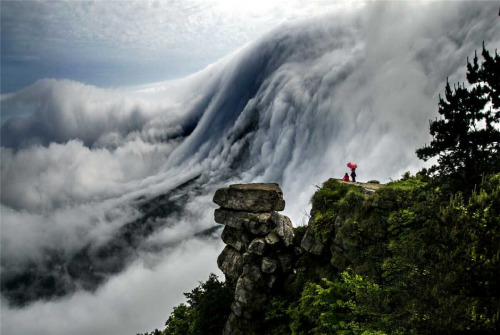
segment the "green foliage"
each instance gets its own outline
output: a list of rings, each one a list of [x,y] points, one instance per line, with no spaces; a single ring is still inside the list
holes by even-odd
[[[294,244],[296,245],[300,245],[300,243],[307,230],[307,226],[299,226],[294,228]]]
[[[214,334],[220,334],[225,324],[227,318],[230,312],[230,307],[234,294],[234,286],[228,283],[220,282],[215,274],[210,274],[209,279],[190,292],[185,294],[188,304],[181,304],[176,306],[166,322],[166,327],[162,334],[167,335],[191,335]]]
[[[282,297],[274,297],[270,302],[266,310],[264,324],[263,330],[264,329],[266,330],[266,334],[279,335],[290,335],[290,330],[289,326],[290,322],[290,318],[287,311],[287,308],[290,302]]]
[[[368,197],[356,192],[350,193],[350,189],[338,190],[336,184],[329,182],[327,192],[321,188],[318,203],[321,209],[316,211],[315,224],[333,223],[341,216],[339,224],[330,227],[329,243],[332,257],[344,257],[349,263],[337,274],[300,269],[293,277],[296,280],[285,284],[295,292],[302,287],[300,294],[292,293],[274,303],[266,314],[276,334],[350,334],[451,334],[459,332],[493,333],[498,330],[500,310],[500,249],[500,173],[484,180],[479,189],[466,197],[459,193],[450,195],[422,176],[406,176],[376,191],[374,195]],[[309,258],[303,262],[313,269],[318,260]]]
[[[379,314],[374,315],[367,306],[373,304],[378,304],[382,296],[380,286],[358,275],[351,275],[347,272],[342,272],[340,277],[332,281],[323,278],[322,284],[307,283],[304,288],[300,300],[290,306],[288,313],[291,318],[291,333],[299,335],[308,334],[386,334],[382,329],[387,327],[384,318]]]
[[[187,334],[191,333],[190,332],[190,325],[193,318],[191,314],[191,308],[182,303],[180,305],[176,306],[171,314],[165,324],[167,327],[162,334],[166,335]]]
[[[356,186],[338,182],[336,179],[330,179],[323,184],[323,186],[312,196],[312,204],[314,209],[314,225],[316,234],[326,243],[333,233],[335,221],[337,217],[341,212],[348,211],[357,206],[365,199],[361,188]]]
[[[376,180],[371,180],[366,183],[370,184],[380,184],[380,181]]]
[[[330,179],[323,183],[322,187],[314,194],[312,198],[312,202],[313,208],[319,211],[323,211],[330,208],[335,205],[337,201],[344,197],[349,191],[360,192],[360,188],[353,185],[348,184],[339,182],[335,179]]]
[[[483,185],[482,189],[470,197],[466,203],[460,193],[455,195],[443,206],[442,197],[434,191],[429,192],[427,201],[417,202],[407,208],[392,213],[388,222],[390,233],[388,243],[389,256],[384,261],[383,267],[384,285],[391,287],[392,293],[388,298],[398,308],[399,316],[394,315],[393,323],[422,332],[427,329],[442,333],[471,330],[480,331],[491,331],[495,329],[500,309],[498,292],[499,288],[500,268],[498,264],[500,241],[498,237],[500,209],[498,184],[494,185],[498,175]]]
[[[494,56],[490,55],[483,45],[483,61],[479,66],[477,54],[474,58],[473,63],[467,62],[467,79],[470,84],[469,88],[459,84],[452,90],[448,82],[446,86],[444,99],[440,97],[438,112],[442,117],[430,123],[430,134],[434,137],[429,145],[416,151],[419,158],[425,160],[438,156],[438,164],[430,168],[430,173],[436,173],[450,184],[452,189],[459,190],[464,188],[471,189],[480,182],[482,174],[499,173],[500,161],[500,116],[499,112],[500,104],[500,56],[495,52]]]

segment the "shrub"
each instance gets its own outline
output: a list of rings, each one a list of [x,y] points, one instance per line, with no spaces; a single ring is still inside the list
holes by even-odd
[[[210,274],[209,279],[194,289],[189,293],[185,293],[188,305],[182,304],[174,308],[166,323],[166,327],[162,334],[169,335],[177,335],[220,334],[225,324],[227,318],[230,312],[230,306],[232,302],[234,294],[234,285],[224,282],[220,282],[215,274]]]

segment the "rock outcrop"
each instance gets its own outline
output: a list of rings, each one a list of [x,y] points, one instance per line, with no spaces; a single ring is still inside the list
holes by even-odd
[[[352,250],[358,248],[360,240],[350,238],[352,235],[349,226],[345,224],[351,214],[351,210],[340,210],[335,213],[334,226],[334,230],[325,242],[316,232],[315,221],[315,217],[317,213],[317,209],[313,206],[310,213],[310,218],[305,232],[300,243],[302,249],[311,254],[318,256],[330,258],[330,264],[339,271],[344,270],[351,263],[352,259],[355,255]],[[379,189],[386,185],[376,183],[346,182],[341,180],[337,180],[338,183],[356,187],[360,189],[362,193],[368,196],[373,195]],[[370,238],[378,238],[382,234],[380,230],[375,230],[372,225],[372,231],[363,233],[368,234],[362,239],[366,241]]]
[[[254,321],[262,317],[263,307],[273,293],[273,289],[285,278],[286,274],[292,271],[294,254],[293,243],[294,232],[292,224],[289,218],[278,213],[285,208],[282,191],[277,184],[236,184],[226,188],[219,189],[215,194],[213,201],[222,207],[215,210],[215,222],[225,225],[222,234],[222,238],[226,246],[218,258],[218,266],[226,276],[226,280],[233,280],[236,284],[234,299],[231,308],[231,313],[227,321],[223,334],[227,335],[252,334],[258,334],[259,330],[254,325],[263,323]]]

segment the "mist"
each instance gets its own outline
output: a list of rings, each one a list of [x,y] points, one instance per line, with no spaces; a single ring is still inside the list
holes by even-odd
[[[331,177],[342,178],[348,161],[358,162],[358,180],[387,182],[408,171],[415,173],[425,164],[417,159],[414,151],[429,141],[428,120],[437,116],[437,102],[446,82],[464,81],[466,60],[485,44],[490,51],[500,46],[498,7],[496,2],[412,3],[374,3],[308,19],[285,23],[201,71],[183,79],[132,88],[105,89],[69,80],[45,79],[1,98],[1,269],[2,275],[1,328],[2,334],[133,334],[162,327],[173,307],[183,301],[183,292],[188,292],[212,272],[221,275],[215,261],[223,246],[213,216],[212,196],[216,189],[231,183],[278,182],[283,190],[286,203],[285,212],[296,226],[306,224],[310,198],[319,184]]]

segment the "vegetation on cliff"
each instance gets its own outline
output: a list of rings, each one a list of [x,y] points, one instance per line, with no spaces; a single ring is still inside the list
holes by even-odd
[[[468,67],[469,89],[459,85],[453,92],[447,84],[445,100],[440,99],[440,114],[444,117],[431,123],[431,133],[434,138],[430,146],[416,151],[420,158],[438,157],[438,165],[412,176],[408,173],[368,195],[359,187],[332,179],[325,182],[312,197],[311,219],[308,226],[295,228],[296,257],[294,269],[270,303],[263,307],[265,316],[260,322],[268,334],[416,334],[497,333],[500,322],[500,178],[499,98],[500,55],[491,56],[483,47],[483,62],[480,66],[476,57]],[[187,295],[189,305],[176,306],[162,334],[216,334],[225,322],[232,299],[232,289],[211,276],[207,282]],[[311,234],[320,247],[314,254],[298,247],[303,236]],[[210,302],[210,308],[201,307],[199,301]],[[218,326],[210,330],[211,324]]]
[[[188,335],[220,334],[229,315],[230,311],[230,306],[233,299],[234,291],[234,283],[230,282],[223,282],[219,281],[216,275],[211,273],[207,281],[203,282],[189,293],[185,293],[187,300],[187,304],[182,303],[175,307],[165,324],[166,328],[162,331],[156,330],[150,333],[145,333],[144,335],[177,335],[181,334]]]
[[[487,178],[466,200],[460,192],[450,197],[418,176],[405,178],[389,184],[371,196],[363,196],[351,186],[328,180],[313,198],[313,208],[317,210],[314,218],[316,231],[320,238],[330,237],[324,242],[331,249],[315,259],[303,261],[289,287],[300,284],[303,288],[299,294],[292,289],[276,299],[266,318],[279,326],[277,330],[269,328],[269,334],[418,334],[451,333],[471,331],[488,333],[496,330],[499,322],[500,235],[500,173]],[[337,273],[325,277],[314,273],[326,273],[325,267],[334,267]],[[345,202],[355,201],[355,207],[346,206]],[[337,199],[338,193],[344,193],[343,197]],[[343,222],[339,224],[339,216]]]

